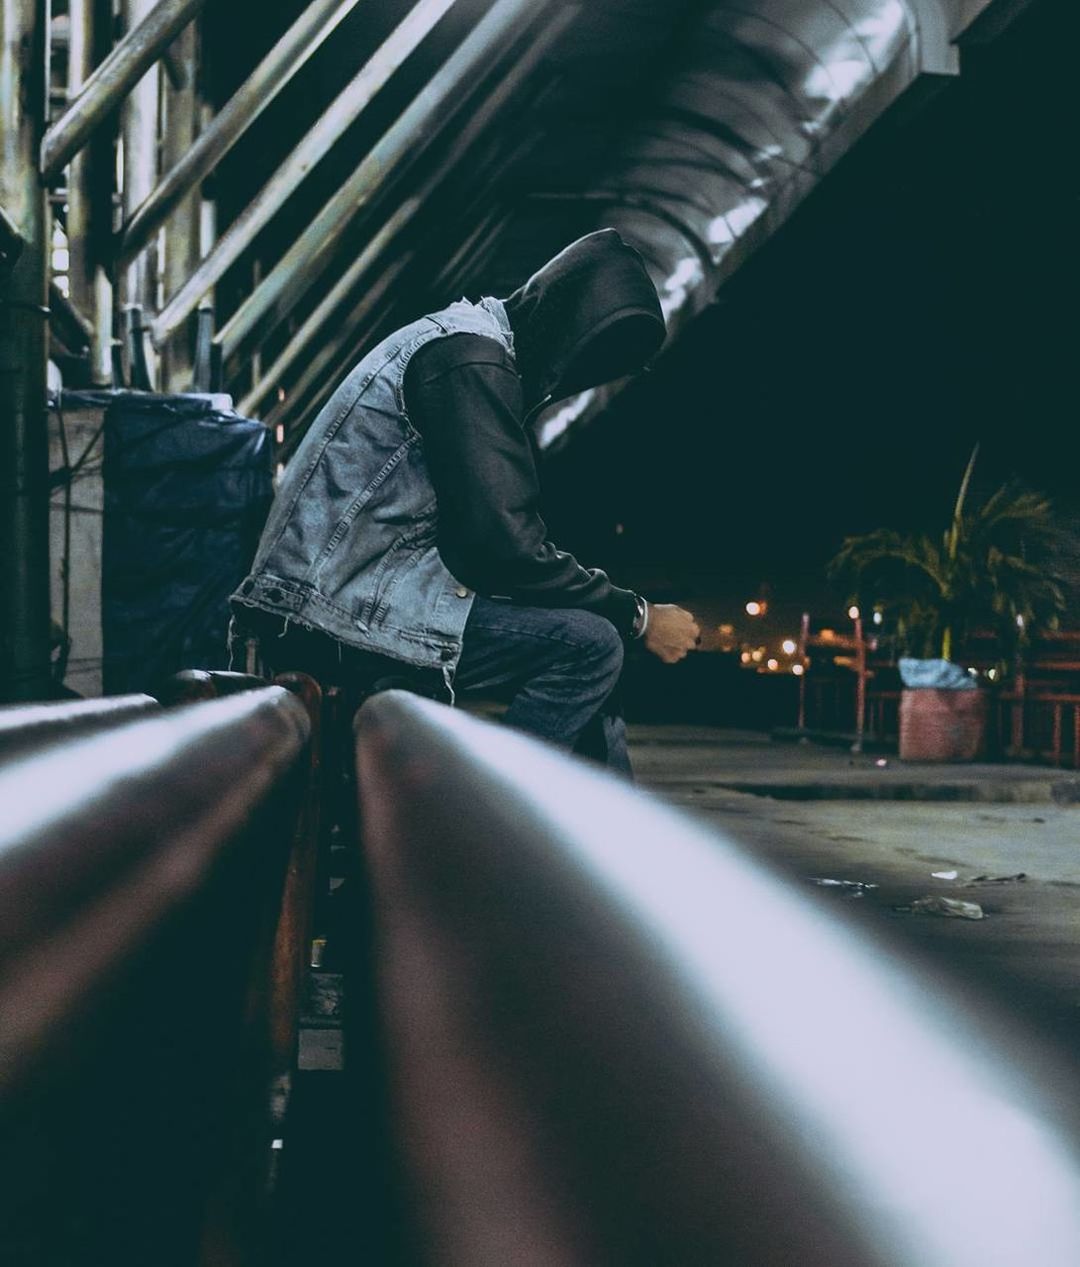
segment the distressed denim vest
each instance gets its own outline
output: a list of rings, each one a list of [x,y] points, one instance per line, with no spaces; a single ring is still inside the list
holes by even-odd
[[[436,548],[437,503],[425,461],[423,439],[409,421],[403,395],[404,374],[413,355],[428,341],[464,331],[493,338],[513,353],[512,335],[502,302],[487,297],[477,304],[461,301],[398,330],[369,352],[346,378],[317,417],[284,472],[250,572],[232,598],[236,611],[248,606],[322,632],[344,644],[424,668],[439,668],[448,687],[460,656],[463,632],[474,594],[448,572]]]

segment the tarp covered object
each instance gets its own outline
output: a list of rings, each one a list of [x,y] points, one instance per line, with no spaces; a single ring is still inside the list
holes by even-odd
[[[182,668],[227,668],[228,596],[248,570],[272,497],[273,456],[270,433],[262,424],[220,408],[220,397],[118,392],[104,415],[104,522],[102,572],[102,617],[105,693],[154,690],[162,680]]]

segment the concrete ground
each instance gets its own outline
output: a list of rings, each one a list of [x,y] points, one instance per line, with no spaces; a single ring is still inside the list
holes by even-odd
[[[1071,1050],[1080,1051],[1080,775],[1041,767],[1014,765],[931,766],[910,764],[810,745],[776,743],[762,735],[698,727],[632,726],[632,752],[639,783],[807,883],[807,890],[888,928],[898,938],[981,985]],[[911,911],[912,903],[930,895],[980,904],[985,918],[974,920]],[[818,886],[820,879],[855,882],[847,885]]]

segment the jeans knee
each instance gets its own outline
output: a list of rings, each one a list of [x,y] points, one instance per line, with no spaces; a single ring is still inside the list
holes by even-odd
[[[613,689],[622,671],[624,659],[624,642],[610,621],[589,613],[580,613],[588,618],[589,641],[582,647],[586,652],[586,660],[596,680],[611,683],[609,688]]]

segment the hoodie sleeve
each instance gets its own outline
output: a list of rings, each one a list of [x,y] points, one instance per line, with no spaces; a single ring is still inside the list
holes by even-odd
[[[520,379],[507,352],[496,340],[470,334],[457,334],[431,342],[414,355],[405,377],[405,400],[411,423],[423,437],[425,457],[438,502],[438,549],[451,574],[482,594],[525,605],[584,608],[608,618],[625,637],[630,635],[637,601],[633,592],[614,586],[603,571],[583,568],[572,555],[558,550],[550,540],[540,510],[540,489],[533,451],[522,424],[524,412]]]

